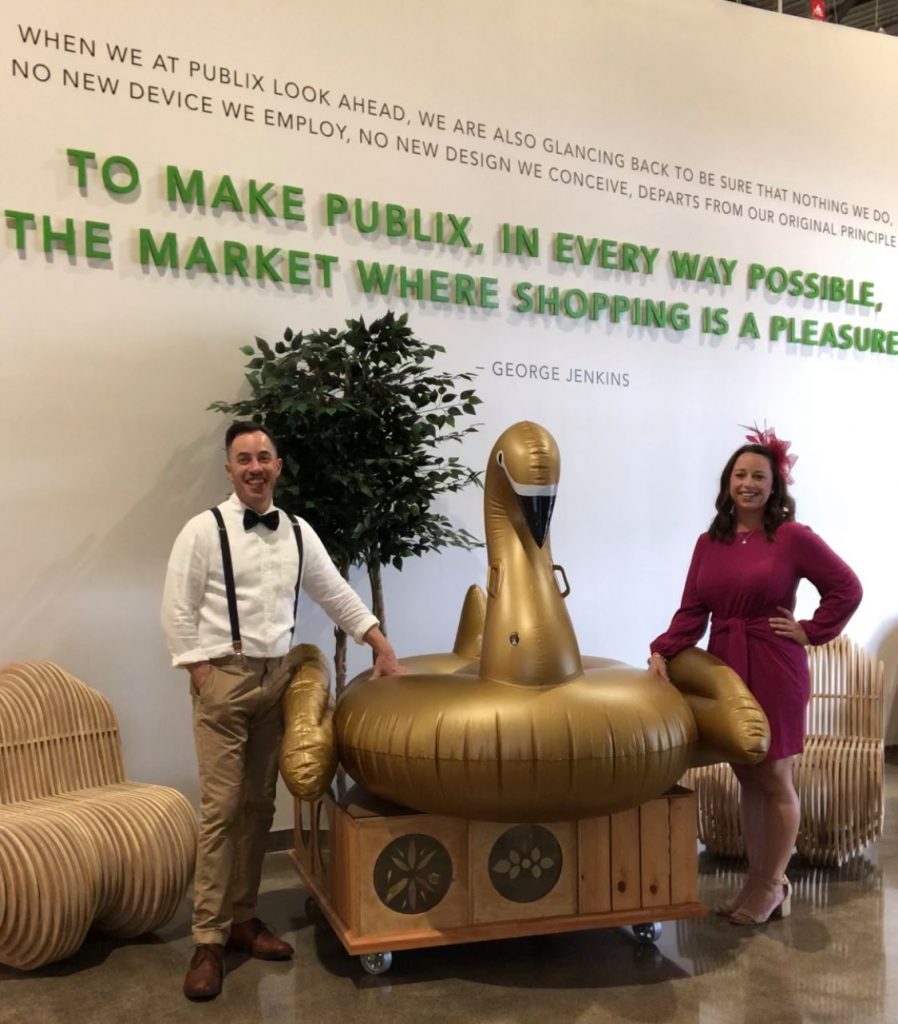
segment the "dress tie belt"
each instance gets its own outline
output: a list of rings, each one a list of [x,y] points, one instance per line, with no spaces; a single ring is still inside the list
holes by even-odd
[[[711,645],[714,653],[724,661],[747,683],[749,671],[748,638],[769,641],[774,635],[767,617],[749,618],[723,618],[713,617],[711,625]]]

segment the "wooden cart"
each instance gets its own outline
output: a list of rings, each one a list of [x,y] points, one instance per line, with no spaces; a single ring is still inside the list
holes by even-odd
[[[314,803],[296,802],[293,862],[310,895],[307,910],[312,917],[320,910],[350,954],[359,954],[363,969],[375,975],[389,969],[394,951],[467,942],[628,925],[639,942],[655,942],[660,935],[662,921],[703,915],[707,910],[698,900],[695,796],[680,786],[634,809],[604,817],[540,824],[493,823],[430,815],[383,803],[354,785],[341,799],[329,794]]]

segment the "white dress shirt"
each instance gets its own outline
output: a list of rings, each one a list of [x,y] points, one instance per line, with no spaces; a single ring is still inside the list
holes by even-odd
[[[252,657],[278,657],[289,651],[294,625],[294,604],[298,567],[298,550],[291,520],[281,509],[278,527],[273,532],[260,523],[246,531],[243,525],[244,504],[234,495],[219,506],[227,531],[232,561],[243,654]],[[173,665],[181,666],[233,653],[233,648],[218,528],[214,515],[208,510],[191,519],[176,538],[168,564],[161,613],[162,624]],[[303,542],[302,589],[357,643],[377,621],[336,569],[319,537],[305,520],[299,519]]]

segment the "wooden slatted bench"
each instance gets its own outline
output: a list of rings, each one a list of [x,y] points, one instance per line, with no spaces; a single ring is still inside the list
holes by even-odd
[[[193,871],[197,830],[194,812],[186,798],[174,789],[126,781],[117,721],[108,700],[49,661],[7,665],[0,673],[0,963],[27,971],[72,955],[80,946],[91,927],[122,937],[131,937],[158,929],[171,918],[185,893]]]

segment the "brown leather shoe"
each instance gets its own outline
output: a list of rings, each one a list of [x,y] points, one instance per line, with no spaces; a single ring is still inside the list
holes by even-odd
[[[293,946],[274,935],[259,918],[254,918],[247,921],[233,924],[230,933],[227,945],[229,949],[248,953],[254,957],[267,960],[289,960],[294,954]]]
[[[220,995],[224,972],[223,958],[225,949],[222,944],[197,944],[184,983],[183,991],[187,998],[193,1000],[208,1000]]]

